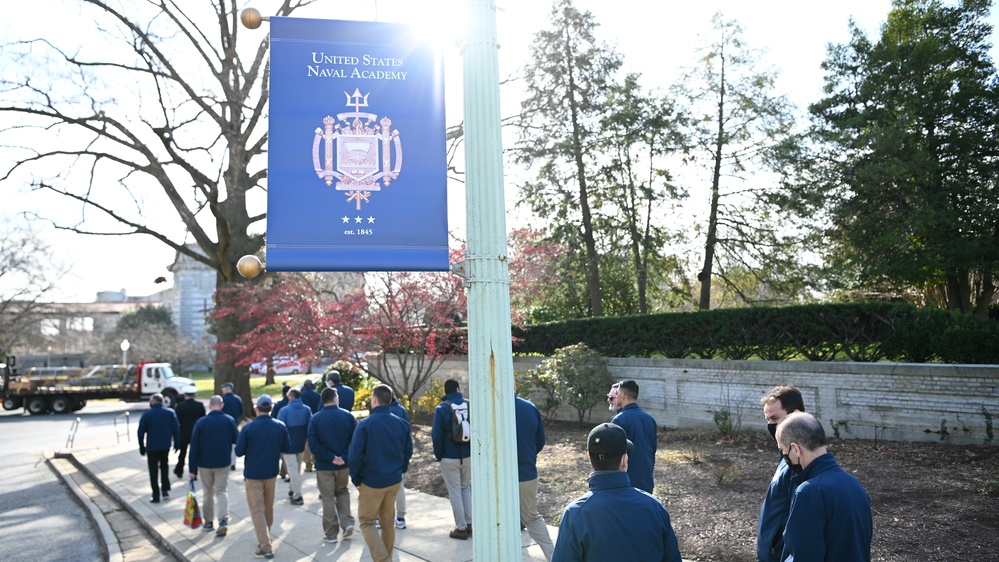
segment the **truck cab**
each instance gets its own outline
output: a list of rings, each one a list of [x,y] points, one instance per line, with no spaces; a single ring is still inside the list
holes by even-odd
[[[138,387],[143,398],[147,398],[156,393],[161,393],[164,399],[163,403],[165,407],[175,407],[179,401],[179,397],[182,393],[182,389],[187,386],[195,385],[194,380],[184,377],[175,376],[169,363],[147,363],[138,363],[135,367],[135,371],[138,375]]]

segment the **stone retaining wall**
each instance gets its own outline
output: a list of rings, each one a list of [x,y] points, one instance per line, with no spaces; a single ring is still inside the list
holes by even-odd
[[[716,428],[715,415],[725,411],[735,430],[765,430],[759,397],[776,384],[791,384],[802,390],[806,408],[820,419],[830,437],[899,440],[946,440],[958,443],[999,442],[990,439],[992,416],[999,418],[999,365],[957,365],[878,363],[735,361],[610,358],[609,363],[615,380],[634,379],[640,386],[639,404],[655,418],[661,426],[669,428]],[[457,378],[468,393],[467,359],[448,359],[434,378]],[[542,358],[514,358],[514,371],[519,375],[540,364]],[[591,414],[591,422],[609,421],[611,413],[599,405]],[[575,410],[564,408],[559,413],[559,419],[575,420]]]

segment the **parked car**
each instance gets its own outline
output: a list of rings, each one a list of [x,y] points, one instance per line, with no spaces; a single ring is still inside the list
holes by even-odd
[[[308,362],[300,360],[295,356],[277,356],[273,358],[273,366],[276,374],[281,375],[305,373],[308,369]],[[261,360],[250,365],[250,373],[261,374],[266,373],[267,367],[267,360]]]

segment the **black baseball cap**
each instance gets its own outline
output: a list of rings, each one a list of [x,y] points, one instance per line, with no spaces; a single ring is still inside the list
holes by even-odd
[[[596,456],[602,460],[621,456],[625,453],[633,452],[634,445],[627,437],[625,430],[621,427],[613,423],[603,423],[593,428],[588,437],[587,449],[591,456]]]

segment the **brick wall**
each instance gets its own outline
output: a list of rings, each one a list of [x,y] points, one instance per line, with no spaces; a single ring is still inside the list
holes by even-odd
[[[874,363],[731,361],[613,358],[608,361],[615,380],[635,379],[640,387],[639,405],[655,418],[661,426],[671,428],[715,428],[714,413],[727,411],[734,425],[742,430],[761,431],[765,429],[759,397],[776,384],[792,384],[802,391],[806,408],[820,419],[830,437],[900,440],[946,440],[957,443],[983,443],[988,439],[987,416],[983,410],[996,417],[995,423],[999,426],[999,365],[957,365]],[[467,392],[470,388],[466,361],[462,359],[447,360],[434,378],[457,378]],[[538,365],[542,358],[514,358],[514,371],[519,375]],[[591,414],[591,422],[609,421],[612,413],[598,406]],[[575,411],[565,407],[558,417],[569,420],[575,419]],[[947,432],[941,433],[942,422]]]

